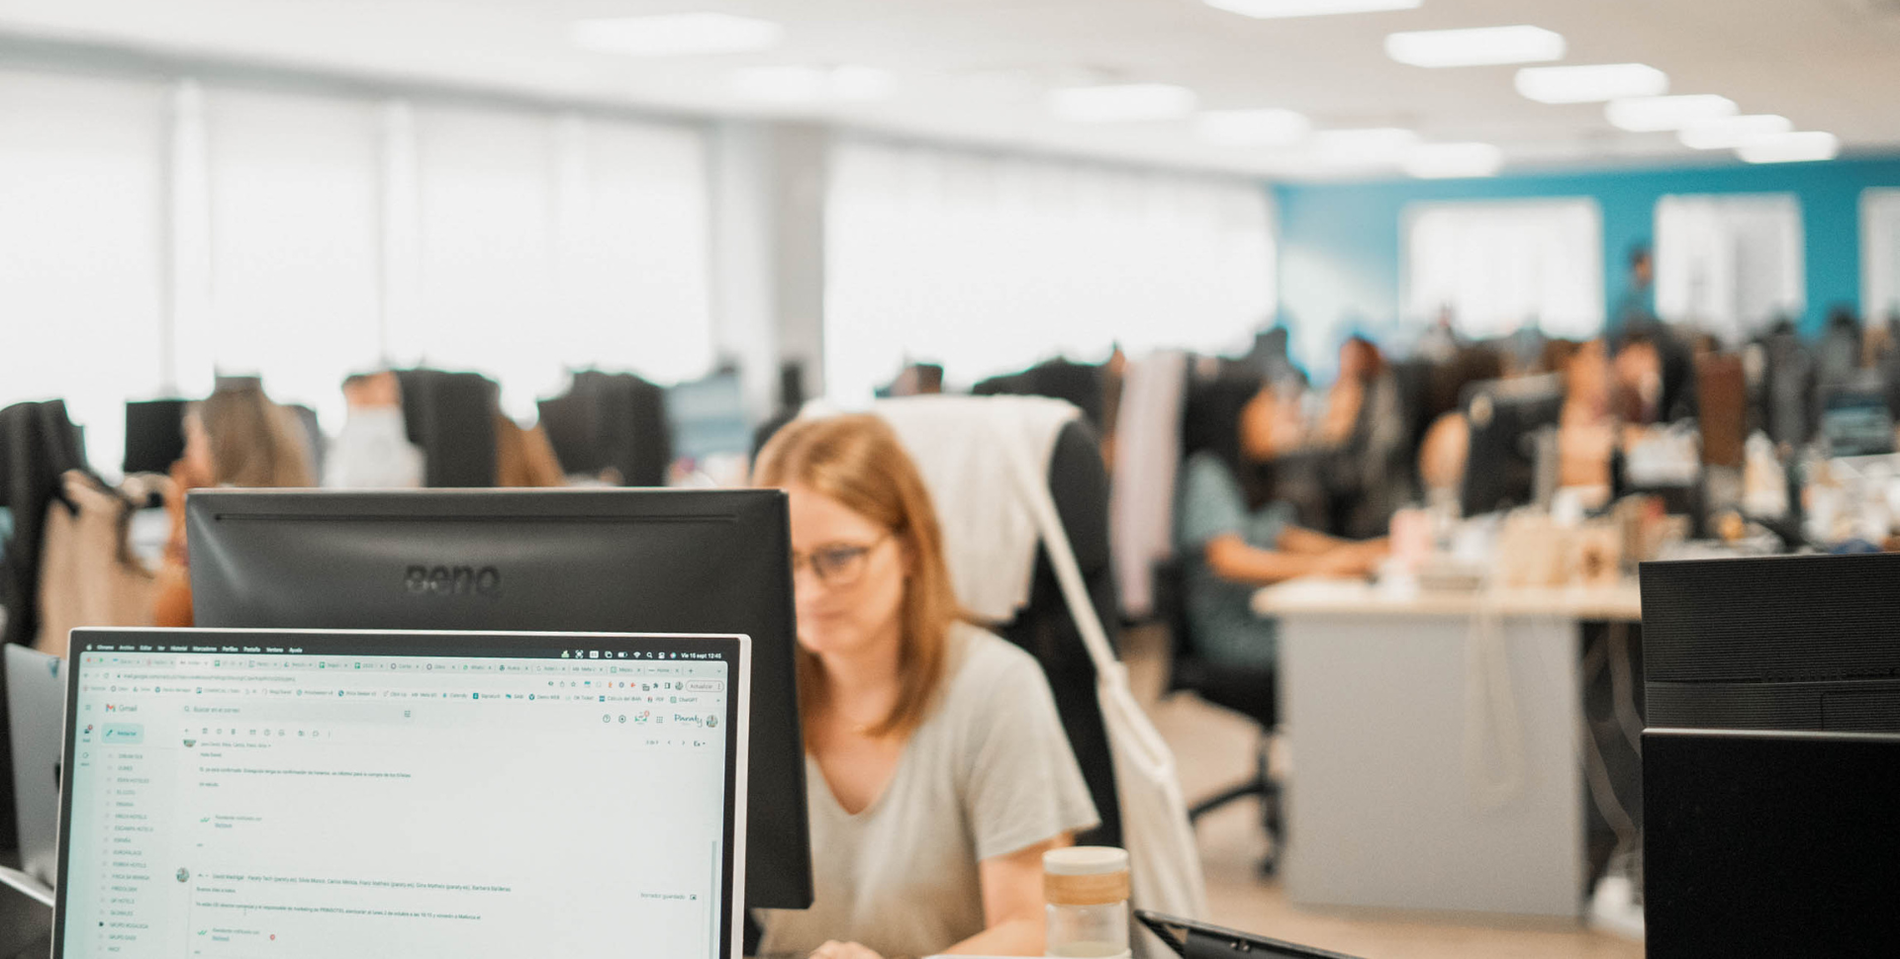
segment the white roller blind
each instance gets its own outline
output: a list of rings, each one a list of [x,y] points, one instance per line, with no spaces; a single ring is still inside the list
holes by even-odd
[[[1884,322],[1891,317],[1900,317],[1900,189],[1864,190],[1861,206],[1863,240],[1862,311],[1868,323]]]
[[[678,128],[564,117],[419,107],[414,118],[414,180],[417,247],[412,308],[392,315],[394,342],[411,344],[412,358],[439,367],[483,371],[502,382],[504,408],[517,417],[533,417],[535,399],[560,391],[570,367],[629,368],[661,381],[699,376],[711,363],[708,204],[704,144],[697,132]]]
[[[209,303],[216,363],[222,373],[259,373],[275,399],[315,406],[330,430],[340,426],[343,407],[339,384],[344,374],[373,367],[380,359],[379,275],[379,138],[375,106],[363,101],[210,90],[205,99],[211,263]]]
[[[570,366],[594,365],[634,370],[660,381],[686,380],[702,375],[712,363],[709,197],[706,148],[701,136],[676,128],[566,118],[561,122],[557,278],[560,295],[560,361]]]
[[[124,400],[157,393],[163,377],[163,160],[165,144],[166,90],[158,85],[0,71],[0,319],[0,406],[23,400],[65,398],[73,418],[85,428],[89,458],[99,467],[114,471],[123,456]]]
[[[532,416],[534,397],[557,386],[558,352],[546,331],[557,310],[554,295],[555,240],[554,129],[551,117],[447,108],[417,109],[415,119],[419,260],[417,267],[413,340],[422,346],[418,361],[443,368],[476,370],[496,376],[503,385],[505,406],[515,416]]]
[[[1802,217],[1799,199],[1792,194],[1754,194],[1750,195],[1681,195],[1661,197],[1655,209],[1655,279],[1657,312],[1663,319],[1702,328],[1732,344],[1746,338],[1780,317],[1798,317],[1806,307]]]
[[[1456,324],[1465,334],[1479,338],[1506,334],[1533,324],[1549,335],[1578,338],[1597,335],[1605,318],[1601,214],[1596,202],[1584,198],[1545,201],[1428,203],[1409,206],[1404,215],[1404,301],[1406,316],[1415,321],[1429,320],[1449,308]]]
[[[909,359],[942,362],[950,379],[967,383],[1062,353],[1078,359],[1100,359],[1117,341],[1132,352],[1160,346],[1219,349],[1235,346],[1270,315],[1274,301],[1272,236],[1265,189],[1246,181],[1118,170],[1078,163],[996,157],[872,143],[846,143],[835,150],[826,224],[825,380],[833,399],[860,401]]]

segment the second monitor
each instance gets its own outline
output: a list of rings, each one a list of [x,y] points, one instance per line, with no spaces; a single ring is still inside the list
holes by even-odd
[[[446,490],[370,492],[243,490],[194,490],[186,506],[195,625],[232,628],[499,630],[740,633],[754,640],[745,906],[804,909],[813,901],[803,748],[794,675],[795,630],[786,498],[776,490]]]

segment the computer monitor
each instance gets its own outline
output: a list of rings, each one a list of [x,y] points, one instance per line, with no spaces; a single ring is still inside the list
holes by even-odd
[[[1895,909],[1894,890],[1900,887],[1900,735],[1669,730],[1652,728],[1643,734],[1645,923],[1647,956],[1657,959],[1891,955],[1900,939],[1900,909]]]
[[[205,490],[189,493],[186,506],[195,622],[200,626],[244,628],[480,629],[743,633],[754,638],[755,686],[752,704],[747,907],[808,908],[812,899],[804,753],[794,670],[795,632],[786,498],[781,491],[612,489],[490,490],[324,491]]]
[[[64,714],[65,679],[61,659],[17,644],[6,644],[4,654],[6,697],[13,763],[11,784],[18,826],[20,869],[32,879],[49,887],[56,884],[57,828],[60,781],[61,720]]]
[[[743,806],[750,640],[743,636],[448,632],[80,629],[73,634],[64,756],[69,781],[61,823],[61,884],[55,908],[55,959],[103,959],[110,956],[625,956],[739,959],[744,925],[738,898],[746,836]]]
[[[1878,383],[1860,387],[1842,387],[1828,390],[1821,398],[1820,430],[1831,456],[1846,457],[1889,454],[1894,452],[1894,423],[1883,387]]]
[[[1533,503],[1537,490],[1536,434],[1542,429],[1557,427],[1564,398],[1562,378],[1558,373],[1477,383],[1467,388],[1461,404],[1469,430],[1469,448],[1460,497],[1463,514],[1473,516]]]
[[[1657,727],[1811,731],[1900,732],[1900,643],[1893,642],[1893,626],[1900,618],[1900,554],[1793,556],[1649,562],[1640,567],[1647,723]]]

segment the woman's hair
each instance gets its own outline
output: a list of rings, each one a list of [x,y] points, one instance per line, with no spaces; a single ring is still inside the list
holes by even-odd
[[[245,487],[309,487],[315,484],[301,425],[292,420],[293,413],[269,400],[259,388],[238,388],[216,391],[206,400],[191,405],[189,415],[196,417],[205,434],[215,475],[211,478],[215,484]]]
[[[962,617],[944,555],[941,529],[922,477],[892,430],[874,415],[852,415],[796,420],[781,428],[759,453],[754,472],[755,485],[780,487],[798,483],[889,529],[911,558],[900,611],[899,696],[890,714],[868,731],[876,737],[913,730],[923,719],[947,671],[949,629]],[[823,703],[826,693],[818,656],[800,646],[795,653],[801,700],[809,705]]]

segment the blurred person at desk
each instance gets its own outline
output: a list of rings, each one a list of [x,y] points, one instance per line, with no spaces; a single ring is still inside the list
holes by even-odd
[[[188,627],[193,624],[184,507],[186,492],[193,488],[220,486],[247,487],[313,487],[315,483],[301,424],[291,411],[272,402],[258,386],[223,389],[188,407],[183,421],[186,443],[182,458],[171,468],[172,485],[166,504],[172,519],[172,530],[157,577],[154,624],[161,627]]]
[[[1183,467],[1176,512],[1176,549],[1183,558],[1188,619],[1197,651],[1209,659],[1227,666],[1271,668],[1278,657],[1276,624],[1252,614],[1249,600],[1257,588],[1302,576],[1364,577],[1386,553],[1385,540],[1352,543],[1294,525],[1294,511],[1288,504],[1271,501],[1271,461],[1298,434],[1297,415],[1269,384],[1240,380],[1206,386],[1190,405],[1187,416],[1193,450]],[[1225,414],[1241,397],[1237,416]]]
[[[424,453],[408,440],[399,379],[394,372],[384,371],[350,376],[342,384],[349,412],[344,426],[331,447],[323,485],[340,488],[418,488],[424,484]]]
[[[889,427],[870,415],[790,422],[761,450],[754,480],[788,492],[797,624],[797,666],[805,734],[815,897],[809,910],[760,910],[761,954],[813,955],[822,959],[866,959],[951,953],[1036,956],[1044,953],[1043,851],[1064,845],[1099,821],[1039,665],[1027,652],[961,619],[943,551],[940,526],[921,476]]]

